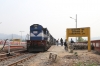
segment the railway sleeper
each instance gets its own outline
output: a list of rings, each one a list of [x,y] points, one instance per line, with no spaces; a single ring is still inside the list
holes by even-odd
[[[0,58],[0,61],[4,61],[8,59],[7,57],[3,58]]]
[[[28,59],[29,59],[34,56],[36,55],[32,55],[32,56],[19,60],[13,63],[8,65],[9,66],[15,66],[19,63],[23,63],[24,62]]]
[[[13,58],[20,56],[21,55],[15,55],[17,56],[12,56],[1,58],[0,57],[0,61],[4,61],[8,59]]]
[[[15,66],[24,66],[24,64],[18,64]]]

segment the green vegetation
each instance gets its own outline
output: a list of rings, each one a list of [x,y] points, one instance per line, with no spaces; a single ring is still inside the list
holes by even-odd
[[[88,40],[83,39],[82,37],[78,37],[77,41],[79,42],[83,42]]]
[[[78,53],[76,52],[73,54],[76,56],[78,56]]]

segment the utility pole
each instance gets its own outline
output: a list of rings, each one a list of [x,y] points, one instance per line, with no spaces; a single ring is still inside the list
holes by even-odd
[[[12,35],[12,42],[13,40],[13,33]]]
[[[25,31],[20,31],[21,33],[21,42],[22,40],[22,32],[23,32]]]
[[[77,13],[76,15],[76,29],[77,27]]]
[[[28,41],[30,37],[29,36],[31,35],[27,34]]]
[[[70,18],[74,19],[76,23],[76,29],[77,27],[77,13],[76,15],[76,19],[75,19],[71,17]],[[76,38],[76,43],[77,41],[77,36]]]
[[[77,27],[77,13],[76,15],[76,29]],[[76,43],[77,41],[77,36],[76,38]]]

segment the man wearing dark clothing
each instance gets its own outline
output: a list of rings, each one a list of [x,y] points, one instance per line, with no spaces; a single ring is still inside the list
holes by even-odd
[[[60,42],[61,42],[61,46],[63,46],[63,39],[61,37]]]
[[[74,42],[71,38],[71,43],[75,43]]]
[[[67,50],[67,42],[65,40],[64,45],[64,49]]]

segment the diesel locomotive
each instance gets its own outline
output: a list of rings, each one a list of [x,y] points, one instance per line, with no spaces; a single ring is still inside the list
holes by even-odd
[[[56,39],[52,36],[47,28],[45,28],[41,25],[37,24],[34,24],[30,26],[30,40],[27,40],[27,50],[28,52],[37,51],[47,51],[52,45],[56,44]]]

